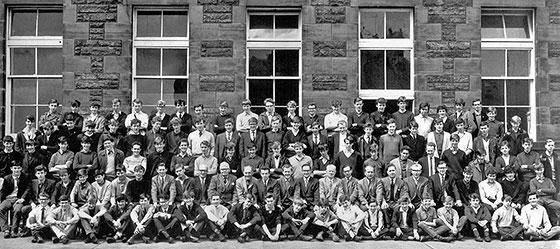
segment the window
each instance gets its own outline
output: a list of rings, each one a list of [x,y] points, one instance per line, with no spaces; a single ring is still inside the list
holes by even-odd
[[[186,9],[162,9],[158,10],[148,9],[137,9],[134,13],[133,70],[133,98],[140,98],[143,102],[144,106],[155,107],[159,99],[167,101],[167,110],[172,112],[174,100],[183,99],[188,103],[188,91],[189,87],[188,80],[188,50],[189,46],[188,33],[188,17]]]
[[[295,10],[269,11],[258,11],[250,10],[248,16],[247,43],[247,97],[252,101],[255,113],[259,113],[264,111],[264,100],[270,97],[274,99],[276,103],[276,111],[282,115],[287,114],[286,103],[291,100],[297,101],[301,107],[301,24],[299,12]]]
[[[395,99],[401,96],[405,96],[410,99],[414,99],[413,84],[413,29],[412,23],[413,17],[412,10],[408,9],[361,9],[359,14],[360,16],[359,43],[359,57],[360,63],[359,96],[365,99],[376,99],[380,97],[384,97],[388,99]]]
[[[8,10],[7,51],[7,69],[6,120],[6,133],[15,133],[24,127],[26,115],[35,115],[37,122],[41,114],[48,111],[48,103],[50,99],[62,100],[62,8],[13,8]]]
[[[533,14],[531,10],[491,10],[482,10],[481,24],[482,44],[481,62],[482,74],[482,94],[481,98],[483,107],[494,106],[498,111],[497,119],[504,122],[507,126],[511,117],[518,114],[523,120],[521,127],[534,135],[536,121],[534,117],[535,86],[534,57]]]

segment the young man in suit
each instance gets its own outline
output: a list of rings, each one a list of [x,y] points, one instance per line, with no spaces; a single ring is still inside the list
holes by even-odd
[[[248,156],[247,145],[250,144],[254,144],[257,150],[256,154],[262,158],[266,158],[267,151],[266,146],[266,139],[265,134],[257,130],[257,118],[251,118],[247,121],[249,123],[247,132],[242,133],[240,134],[239,147],[238,145],[240,158],[244,158],[244,157]]]
[[[426,144],[426,156],[423,157],[418,160],[418,162],[422,167],[423,171],[422,171],[421,175],[425,177],[429,177],[437,173],[437,165],[439,164],[440,160],[440,159],[435,156],[435,147],[436,147],[435,143],[431,142]]]
[[[410,154],[409,158],[413,161],[417,161],[424,155],[425,151],[426,143],[426,139],[425,137],[418,134],[418,123],[414,120],[409,123],[411,124],[410,125],[409,130],[410,134],[406,134],[402,135],[403,141],[403,145],[410,147]]]
[[[261,179],[258,180],[257,185],[257,193],[258,191],[257,200],[257,204],[261,207],[266,204],[266,195],[267,197],[270,193],[274,199],[274,205],[276,205],[278,201],[279,195],[279,187],[277,179],[271,179],[271,171],[268,167],[264,167],[260,169]]]
[[[461,98],[457,98],[455,101],[455,106],[456,108],[454,116],[453,114],[453,119],[456,120],[460,118],[464,120],[464,124],[465,128],[466,131],[472,134],[473,130],[476,128],[476,124],[474,122],[474,118],[471,112],[470,111],[465,109],[465,105],[466,105],[465,101]]]
[[[192,181],[193,183],[193,188],[195,200],[196,203],[202,206],[206,206],[209,202],[208,195],[208,190],[211,180],[211,178],[206,174],[208,174],[208,170],[206,165],[202,164],[199,167],[200,174],[199,175],[194,177]]]
[[[182,233],[181,234],[181,242],[189,242],[197,243],[199,240],[200,234],[208,221],[206,212],[204,210],[195,200],[195,193],[191,192],[186,192],[183,197],[184,201],[176,210],[174,215],[178,218]]]
[[[339,152],[344,150],[344,140],[350,135],[347,130],[347,121],[345,120],[339,120],[338,123],[337,129],[333,132],[329,138],[330,149],[331,149],[330,155],[333,156]]]
[[[216,143],[214,152],[215,152],[214,156],[219,159],[223,158],[226,154],[226,144],[230,143],[230,142],[237,146],[239,140],[239,136],[237,132],[233,130],[234,128],[234,123],[233,119],[229,118],[231,119],[226,119],[224,122],[225,132],[222,133],[217,135],[216,139]],[[237,152],[237,147],[236,150]]]
[[[257,196],[258,189],[257,188],[257,180],[253,177],[254,171],[251,166],[243,166],[243,177],[238,178],[235,182],[235,194],[233,198],[233,203],[241,203],[245,201],[247,195],[252,195],[253,197]]]
[[[317,122],[315,122],[310,126],[310,130],[312,134],[307,137],[308,144],[307,153],[313,160],[315,160],[321,156],[319,149],[319,145],[323,144],[327,144],[328,140],[326,136],[322,134],[321,133],[321,124]]]
[[[390,161],[389,164],[393,164],[396,168],[397,178],[403,179],[411,175],[411,171],[410,168],[413,164],[414,162],[413,161],[409,159],[410,151],[411,151],[410,147],[406,146],[404,146],[400,149],[400,153],[398,157]]]
[[[364,172],[366,176],[358,181],[358,199],[360,208],[364,211],[368,210],[368,205],[372,202],[376,202],[377,181],[380,179],[375,178],[374,170],[373,166],[365,166]]]
[[[158,196],[158,204],[155,209],[153,217],[153,222],[158,232],[155,239],[163,239],[168,241],[168,243],[173,244],[174,242],[174,238],[180,234],[180,230],[179,219],[174,215],[177,211],[177,206],[173,202],[174,199],[170,198],[168,195],[165,194]]]
[[[396,240],[421,240],[418,232],[417,221],[415,210],[410,207],[410,200],[408,196],[402,196],[398,201],[399,206],[393,211],[391,223],[390,233],[394,235]]]
[[[176,112],[171,115],[170,120],[171,120],[176,117],[180,119],[181,127],[181,131],[185,132],[186,134],[190,134],[194,129],[192,116],[185,111],[186,103],[186,101],[182,99],[176,99],[174,105],[175,103]]]
[[[237,177],[233,176],[235,175],[230,174],[230,168],[228,163],[222,162],[219,167],[220,173],[212,177],[208,190],[208,196],[211,197],[217,195],[221,197],[222,202],[227,208],[231,208],[234,203],[233,202],[235,191]]]
[[[553,183],[557,190],[560,190],[560,158],[558,154],[554,152],[555,146],[555,142],[551,139],[547,139],[545,146],[545,152],[541,156],[541,161],[544,167],[544,176],[551,179]]]
[[[36,179],[31,180],[31,195],[30,199],[29,204],[22,207],[22,220],[26,220],[31,211],[40,204],[40,196],[43,192],[49,195],[53,194],[55,187],[55,181],[51,179],[46,179],[46,168],[40,164],[39,166],[35,167],[35,173]],[[23,232],[22,230],[22,234],[26,234]]]
[[[295,193],[296,186],[296,182],[293,176],[293,167],[289,164],[284,164],[283,167],[283,176],[278,180],[279,192],[278,205],[281,210],[285,210],[292,205],[293,197]]]
[[[434,120],[434,124],[435,130],[429,133],[428,134],[426,138],[428,143],[433,142],[435,145],[435,156],[439,158],[443,157],[442,156],[443,151],[444,151],[450,148],[451,146],[450,140],[451,134],[443,130],[443,121],[441,118],[437,118]]]
[[[432,184],[428,178],[421,175],[422,170],[422,166],[416,163],[410,167],[412,175],[405,178],[403,180],[407,186],[408,191],[408,195],[412,204],[413,204],[415,208],[419,208],[421,204],[423,197],[427,195],[432,199],[431,195],[433,191],[432,190]]]
[[[281,154],[281,146],[280,142],[274,142],[270,145],[270,149],[273,153],[270,155],[265,159],[264,166],[265,167],[270,169],[272,178],[277,179],[281,177],[283,173],[282,170],[283,165],[288,164],[289,164],[288,159],[288,158]]]
[[[478,129],[479,131],[478,136],[474,138],[473,145],[473,151],[485,151],[485,161],[490,164],[494,165],[495,159],[497,155],[498,146],[497,148],[498,141],[495,137],[491,137],[488,132],[489,130],[489,126],[487,121],[485,121],[480,124]]]
[[[358,181],[353,175],[353,168],[347,165],[343,167],[342,171],[343,178],[342,176],[341,183],[342,188],[344,196],[345,194],[352,205],[357,205],[359,200],[358,199]]]
[[[391,220],[393,212],[398,206],[398,200],[402,197],[408,195],[408,191],[407,186],[402,179],[397,177],[396,168],[394,165],[389,165],[387,168],[387,175],[389,176],[383,178],[378,181],[376,195],[378,203],[381,203],[381,208],[384,212],[385,217],[387,222]]]
[[[22,216],[22,208],[29,200],[31,198],[30,177],[22,173],[21,161],[12,161],[10,169],[12,173],[3,178],[2,188],[0,190],[0,228],[4,233],[4,238],[10,238],[17,234]],[[8,224],[8,218],[7,216],[10,209],[12,211],[11,224]]]
[[[167,173],[167,169],[163,163],[160,163],[157,167],[157,171],[158,175],[153,177],[151,181],[151,196],[153,203],[159,203],[160,196],[167,196],[169,206],[172,205],[177,193],[176,190],[176,186],[174,177],[168,174]]]
[[[303,177],[299,178],[296,178],[296,187],[295,191],[294,198],[300,198],[306,201],[309,210],[313,210],[314,207],[318,205],[319,201],[319,180],[312,176],[311,166],[307,164],[302,166]]]
[[[369,122],[368,122],[363,126],[364,132],[364,134],[358,138],[358,142],[357,143],[358,147],[358,151],[361,155],[365,157],[369,157],[370,153],[370,148],[371,144],[375,143],[378,144],[378,140],[377,139],[373,134],[373,124]]]
[[[276,117],[280,119],[281,120],[282,119],[281,115],[275,112],[275,103],[273,99],[272,98],[268,98],[264,100],[264,103],[266,111],[262,113],[258,116],[258,130],[264,133],[266,133],[272,129],[271,124],[274,117]]]
[[[462,202],[459,195],[455,181],[452,177],[448,172],[448,167],[445,161],[439,161],[437,168],[437,173],[429,177],[433,185],[433,197],[437,208],[442,207],[444,203],[445,196],[452,196],[452,199],[456,200],[456,206],[462,206]]]
[[[123,163],[125,157],[124,152],[114,147],[114,139],[111,137],[107,137],[102,141],[104,149],[99,152],[96,159],[91,167],[90,172],[94,172],[98,169],[104,170],[106,175],[111,182],[116,176],[116,166]]]
[[[258,236],[258,233],[256,229],[256,225],[261,221],[261,218],[257,208],[254,204],[254,196],[250,194],[246,194],[245,200],[235,205],[234,205],[228,214],[228,219],[229,223],[233,224],[233,228],[232,234],[234,237],[237,236],[239,242],[242,243],[249,241],[250,236]]]

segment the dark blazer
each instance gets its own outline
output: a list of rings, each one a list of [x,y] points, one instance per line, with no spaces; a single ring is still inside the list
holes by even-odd
[[[489,137],[489,151],[485,151],[483,142],[483,138],[479,136],[473,139],[473,151],[478,151],[478,150],[486,152],[489,156],[490,162],[493,166],[494,165],[495,159],[499,150],[498,150],[497,146],[498,142],[497,138]]]
[[[258,223],[261,219],[261,217],[259,213],[257,208],[253,205],[248,208],[246,214],[243,207],[244,203],[239,203],[235,205],[234,205],[230,211],[227,216],[228,221],[232,224],[238,223],[243,225],[248,223],[252,225],[254,225]]]
[[[314,206],[318,205],[319,203],[319,180],[315,178],[312,176],[310,176],[309,179],[307,186],[305,186],[303,178],[300,178],[296,179],[296,184],[294,197],[298,197],[301,198],[307,202],[307,205],[312,208]]]
[[[559,155],[554,152],[553,151],[552,155],[555,171],[556,177],[555,175],[556,182],[553,182],[557,190],[560,190],[560,159]],[[544,176],[551,179],[552,181],[552,167],[550,162],[548,158],[545,153],[541,153],[541,162],[544,166]]]
[[[189,177],[184,181],[182,181],[177,177],[178,178],[175,178],[176,192],[176,194],[177,192],[175,201],[180,203],[183,199],[184,194],[190,192],[194,192],[194,187],[193,178]]]
[[[211,180],[210,176],[206,176],[205,181],[206,182],[202,183],[200,177],[194,177],[192,181],[193,181],[193,188],[195,196],[195,202],[198,204],[209,204],[209,199],[207,193]]]
[[[125,122],[127,115],[126,113],[121,111],[118,116],[117,121],[119,125],[119,127],[117,130],[117,132],[123,136],[125,136],[127,132],[127,128],[125,126]],[[107,121],[105,125],[105,128],[108,132],[109,128],[108,124],[111,119],[114,119],[114,116],[112,111],[111,111],[105,116],[105,120]],[[151,123],[151,120],[148,122]]]
[[[70,180],[69,184],[65,187],[63,185],[62,181],[59,181],[55,183],[54,191],[51,195],[51,205],[53,204],[57,204],[58,202],[58,198],[63,195],[70,196],[70,195],[76,181]]]
[[[421,177],[422,176],[427,177],[431,176],[429,175],[428,162],[428,157],[426,156],[419,159],[418,162],[422,167]],[[434,169],[434,173],[437,173],[437,166],[440,160],[439,158],[435,157],[435,165],[433,165]]]
[[[152,177],[151,182],[151,195],[153,203],[157,203],[159,199],[158,198],[159,196],[164,195],[168,195],[170,200],[174,200],[177,194],[175,180],[173,176],[166,174],[164,177],[163,182],[161,179],[159,175]]]
[[[93,165],[89,171],[93,172],[97,169],[101,169],[106,170],[107,164],[107,151],[105,150],[100,150],[97,156],[97,160],[94,161]],[[120,150],[115,148],[114,150],[115,156],[115,166],[122,164],[125,158],[123,151]]]
[[[454,180],[450,175],[451,174],[446,174],[444,178],[444,182],[441,181],[438,173],[428,177],[431,181],[433,194],[432,195],[437,207],[441,207],[443,205],[444,197],[444,191],[447,191],[448,195],[452,196],[455,201],[460,199],[460,195]]]
[[[363,157],[365,158],[369,158],[370,156],[370,145],[374,143],[379,144],[377,137],[372,134],[368,144],[365,139],[365,135],[359,137],[357,142],[358,150]]]
[[[402,221],[403,217],[402,212],[400,207],[394,209],[391,222],[391,225],[393,229],[400,228],[402,223],[406,223],[409,228],[417,229],[418,224],[415,210],[413,208],[409,208],[407,213],[406,214],[406,221]]]
[[[340,136],[339,132],[334,132],[333,135],[328,138],[329,140],[329,155],[332,157],[337,154],[340,150],[341,143],[343,147],[344,145],[344,141],[340,141]],[[351,133],[347,133],[347,138],[350,134]],[[360,152],[357,150],[356,150],[356,151]]]
[[[56,183],[54,180],[50,179],[45,179],[45,180],[41,189],[39,189],[39,181],[38,179],[35,179],[31,180],[31,195],[30,202],[32,202],[36,204],[38,204],[39,194],[44,193],[48,194],[50,196],[54,194],[55,187]]]
[[[274,160],[274,157],[271,155],[265,159],[264,165],[265,167],[270,169],[272,179],[273,178],[280,178],[283,174],[283,165],[288,164],[289,164],[288,158],[280,154],[278,168],[276,168]]]
[[[240,135],[239,144],[238,149],[239,147],[239,154],[240,158],[246,157],[248,154],[246,146],[252,143],[256,146],[257,151],[256,154],[262,158],[266,158],[267,153],[266,142],[266,138],[265,134],[259,131],[256,131],[255,139],[253,142],[250,138],[250,132],[245,132],[241,134]]]
[[[319,144],[314,143],[314,135],[309,135],[307,138],[307,144],[308,146],[306,155],[307,154],[308,155],[314,160],[320,157],[320,153],[318,148],[319,146],[317,145],[322,144],[327,144],[328,142],[328,140],[326,136],[321,134],[319,134]]]
[[[259,114],[258,119],[258,130],[264,133],[265,133],[271,130],[271,125],[268,119],[268,117],[266,111]],[[275,112],[273,115],[273,117],[278,117],[280,121],[280,129],[282,129],[282,123],[283,121],[281,115]]]
[[[279,188],[278,181],[275,179],[270,178],[267,183],[265,187],[265,185],[262,178],[258,180],[257,185],[258,198],[258,203],[264,205],[264,204],[266,200],[266,196],[268,193],[272,193],[274,197],[274,203],[278,203],[279,193]]]
[[[391,193],[390,194],[391,181],[389,177],[384,177],[378,181],[376,195],[378,204],[387,203],[389,202]],[[394,199],[396,203],[399,199],[404,196],[408,196],[408,186],[404,182],[404,181],[398,178],[395,178],[394,191]]]
[[[215,194],[219,194],[223,202],[227,203],[232,204],[235,189],[235,185],[237,178],[236,176],[229,174],[226,178],[221,174],[217,174],[212,177],[208,190],[208,197],[211,198]]]
[[[368,205],[370,202],[376,200],[377,183],[378,179],[374,178],[373,178],[371,184],[369,181],[365,176],[364,178],[358,181],[358,199],[361,205],[364,206]]]
[[[17,198],[21,198],[25,200],[25,204],[32,197],[30,179],[31,178],[27,175],[22,172],[19,178],[18,185]],[[6,197],[11,194],[14,190],[14,179],[12,174],[11,174],[4,177],[3,185],[1,190],[0,188],[0,201],[6,200]]]
[[[451,117],[448,116],[445,122],[444,121],[443,129],[445,132],[452,133],[457,130],[455,126],[454,121]],[[431,129],[433,131],[435,131],[435,122],[432,122]]]
[[[414,160],[412,161],[417,161],[424,156],[426,147],[426,138],[418,134],[414,140],[411,135],[404,135],[403,138],[403,144],[410,147],[411,149],[409,159]]]
[[[417,207],[416,205],[420,203],[423,198],[423,194],[427,194],[431,196],[433,194],[432,185],[429,178],[424,177],[420,176],[418,180],[418,184],[415,183],[413,176],[409,176],[404,179],[405,184],[407,185],[408,193],[409,196],[412,203]]]
[[[172,130],[172,128],[169,123],[171,119],[171,117],[169,114],[165,113],[165,115],[162,121],[161,122],[161,130],[165,132],[168,132]],[[157,112],[157,110],[153,110],[149,116],[147,130],[151,130],[152,128],[152,119],[156,116]]]
[[[184,112],[181,119],[181,131],[182,131],[188,134],[194,130],[193,125],[193,120],[191,115],[186,112]],[[172,114],[171,113],[170,120],[171,120],[176,117],[177,117],[177,112],[176,112]]]
[[[228,159],[228,158],[224,156],[225,157],[220,157],[218,161],[218,165],[223,162],[227,162],[230,167],[232,174],[236,176],[236,177],[240,177],[244,175],[243,174],[241,164],[241,159],[240,159],[236,156],[233,157]]]
[[[289,207],[292,203],[295,192],[296,186],[296,182],[293,178],[287,179],[285,177],[281,177],[278,181],[279,191],[278,205],[281,205],[284,209]]]
[[[227,136],[225,132],[220,134],[216,136],[216,141],[215,145],[214,156],[217,158],[221,158],[226,156],[226,152],[225,145],[229,142],[231,142],[236,145],[236,150],[234,151],[238,154],[239,148],[238,149],[240,137],[237,131],[233,131],[232,133],[231,140],[229,141],[227,140]]]

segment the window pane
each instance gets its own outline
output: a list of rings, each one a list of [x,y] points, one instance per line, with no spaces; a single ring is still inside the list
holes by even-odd
[[[11,58],[11,67],[12,75],[35,75],[35,48],[15,48],[10,50],[12,51]]]
[[[165,79],[167,80],[163,80],[163,98],[166,102],[168,107],[169,106],[173,106],[176,99],[182,99],[186,101],[188,96],[188,80],[186,79]]]
[[[62,48],[37,48],[38,57],[37,55],[38,64],[37,62],[38,72],[39,75],[62,75]]]
[[[36,95],[37,91],[36,86],[36,79],[12,79],[12,104],[36,104]]]
[[[482,29],[481,30],[481,34],[482,38],[505,38],[504,34],[503,25],[503,20],[501,15],[482,15],[481,24]]]
[[[137,11],[137,37],[161,37],[161,11]]]
[[[360,38],[363,39],[380,39],[378,38],[385,39],[384,32],[384,12],[361,12],[361,18],[360,23],[361,27],[360,32]]]
[[[361,89],[384,89],[385,87],[384,55],[384,51],[380,50],[365,50],[361,52]]]
[[[249,98],[254,105],[261,105],[264,101],[266,98],[273,97],[273,81],[271,80],[249,80]]]
[[[249,50],[249,76],[272,76],[273,60],[273,55],[272,50]]]
[[[12,12],[11,35],[14,36],[36,36],[36,26],[37,10],[14,10]]]
[[[275,58],[276,64],[276,76],[299,76],[299,50],[276,50],[276,54]]]
[[[496,107],[497,111],[496,120],[504,122],[506,119],[505,108],[503,107]],[[504,123],[508,123],[510,122],[506,122]]]
[[[530,38],[529,25],[528,20],[528,16],[522,15],[524,16],[505,16],[506,35],[508,39],[511,38]]]
[[[276,103],[279,105],[285,106],[290,100],[294,100],[294,101],[298,102],[299,96],[299,80],[276,80],[275,91],[276,94],[275,99]],[[297,104],[300,105],[300,103]]]
[[[36,107],[34,106],[14,106],[11,108],[12,124],[12,132],[15,132],[14,133],[19,131],[25,127],[26,116],[31,115],[35,116],[35,117],[38,122],[39,117],[37,117],[36,111]]]
[[[188,50],[184,49],[163,49],[163,69],[162,75],[187,75]]]
[[[522,119],[520,127],[525,130],[527,131],[528,124],[527,115],[530,111],[530,108],[528,107],[522,107],[518,108],[506,108],[507,116],[507,120],[511,120],[511,116],[512,117],[516,115],[520,117]]]
[[[508,76],[529,76],[530,56],[530,51],[524,50],[507,50],[507,66]]]
[[[482,80],[482,94],[481,99],[482,105],[487,106],[504,106],[504,80]]]
[[[187,30],[188,19],[187,16],[187,12],[169,11],[164,12],[163,20],[164,24],[163,31],[163,37],[188,37]]]
[[[387,89],[410,89],[410,51],[397,50],[393,51],[387,51],[387,60],[386,58],[387,66]]]
[[[160,75],[160,57],[161,49],[137,49],[136,66],[136,75]]]
[[[481,58],[482,76],[505,76],[505,50],[484,50],[481,54]]]
[[[267,38],[273,38],[273,16],[271,15],[250,15],[249,26],[249,32],[248,37],[249,39],[253,39],[260,38],[260,39]]]
[[[506,81],[507,99],[507,105],[529,105],[529,99],[530,85],[528,80],[508,80]]]
[[[277,15],[276,18],[275,29],[276,27],[275,34],[275,38],[278,39],[295,39],[299,38],[299,16],[297,15]]]
[[[62,16],[62,10],[41,10],[39,11],[38,34],[40,36],[62,36],[62,27],[63,23]]]
[[[136,89],[137,93],[137,98],[141,99],[144,103],[148,104],[157,103],[157,101],[161,99],[161,83],[159,79],[137,79]]]
[[[62,79],[39,79],[38,86],[39,87],[38,92],[38,104],[45,104],[47,105],[50,100],[51,99],[63,100],[63,92],[61,91],[62,87]]]
[[[387,12],[387,38],[410,38],[410,13],[406,12]]]

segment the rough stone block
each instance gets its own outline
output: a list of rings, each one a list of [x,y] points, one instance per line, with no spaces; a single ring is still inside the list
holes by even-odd
[[[453,41],[457,40],[456,39],[456,25],[454,24],[442,24],[442,40]]]
[[[539,124],[550,124],[551,120],[550,119],[550,115],[549,108],[547,107],[538,107],[537,110],[537,119]]]
[[[103,71],[104,63],[104,58],[100,56],[94,56],[92,57],[91,58],[91,64],[90,64],[92,72],[96,73],[100,73]]]
[[[556,74],[550,74],[548,78],[549,87],[550,91],[560,91],[560,75]]]
[[[313,56],[316,57],[345,57],[346,55],[346,42],[342,41],[327,41],[323,42],[313,42]]]
[[[331,7],[319,6],[317,7],[316,8],[316,23],[344,23],[346,20],[346,7]]]
[[[115,12],[113,13],[77,13],[76,16],[76,21],[79,22],[116,22],[117,20],[117,13]]]
[[[428,22],[431,23],[466,23],[467,18],[466,11],[466,7],[429,7],[428,12]]]
[[[427,41],[426,43],[427,53],[428,57],[437,58],[445,57],[456,58],[467,58],[471,56],[471,42],[467,41]]]
[[[549,18],[550,24],[560,24],[560,6],[556,6],[554,7],[550,7],[549,12]]]
[[[203,10],[203,22],[206,23],[231,23],[233,14],[231,5],[204,5]]]
[[[443,6],[448,7],[464,7],[473,6],[473,0],[423,0],[423,5],[427,7]]]
[[[229,40],[207,40],[201,42],[201,57],[233,57],[233,41]]]
[[[560,57],[560,42],[549,42],[548,45],[548,56],[549,58]]]
[[[119,56],[122,52],[122,40],[74,40],[74,55],[79,56],[110,56],[108,55]]]
[[[75,73],[74,78],[76,89],[118,89],[119,83],[120,73]]]
[[[123,0],[71,0],[72,4],[122,4]]]
[[[466,75],[427,75],[426,78],[428,90],[443,91],[465,91],[469,90],[470,82],[470,76]]]
[[[454,67],[454,59],[452,58],[444,58],[443,61],[443,65],[444,69],[453,69]]]
[[[550,123],[553,124],[560,124],[560,107],[551,107],[550,110]]]
[[[347,90],[347,75],[345,74],[313,74],[312,78],[312,82],[313,90],[321,91],[342,90]]]
[[[235,74],[199,74],[200,89],[201,91],[212,92],[235,92]]]

